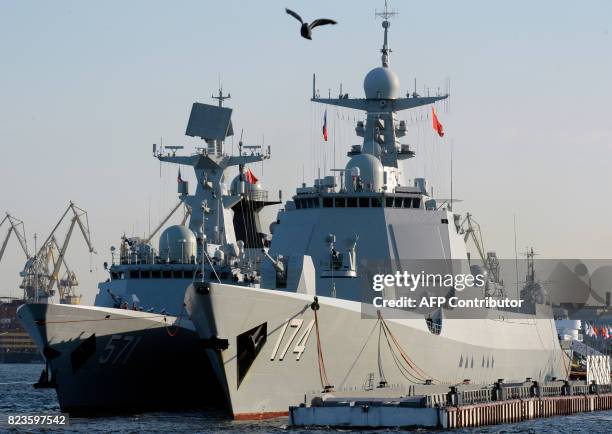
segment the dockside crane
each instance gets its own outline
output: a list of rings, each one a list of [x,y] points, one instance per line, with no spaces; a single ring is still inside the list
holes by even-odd
[[[25,226],[23,222],[6,212],[5,216],[0,223],[1,228],[6,222],[8,225],[8,230],[1,247],[0,248],[0,262],[4,254],[10,238],[13,233],[18,241],[27,259],[31,257],[28,249],[25,231]]]
[[[28,301],[45,302],[56,293],[53,287],[57,286],[61,304],[76,304],[80,303],[80,297],[73,292],[78,283],[76,276],[68,266],[65,259],[66,253],[75,227],[78,226],[85,240],[90,253],[97,253],[91,241],[87,212],[70,202],[68,206],[34,257],[28,259],[22,273],[23,281],[21,286],[24,290]],[[62,245],[57,242],[56,232],[68,216],[70,216],[70,224]],[[60,278],[60,272],[63,264],[66,271],[66,277]]]

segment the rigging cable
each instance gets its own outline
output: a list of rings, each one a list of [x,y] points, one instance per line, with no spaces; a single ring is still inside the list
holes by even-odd
[[[320,306],[318,302],[318,297],[315,296],[313,302],[310,306],[314,313],[315,324],[317,344],[318,363],[320,380],[324,392],[328,392],[333,391],[333,385],[331,385],[326,372],[320,338],[318,319],[317,311],[319,310]]]

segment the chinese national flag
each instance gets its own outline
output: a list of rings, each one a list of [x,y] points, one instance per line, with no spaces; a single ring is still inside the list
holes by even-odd
[[[432,105],[432,123],[433,129],[437,132],[440,137],[444,137],[444,131],[443,126],[439,121],[435,112],[435,109]]]
[[[245,176],[246,181],[251,184],[255,184],[259,181],[258,180],[255,176],[250,169],[247,169]]]

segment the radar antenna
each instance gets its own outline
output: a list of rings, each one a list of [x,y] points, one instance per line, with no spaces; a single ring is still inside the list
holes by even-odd
[[[382,26],[384,29],[384,41],[383,46],[381,50],[382,56],[382,67],[389,67],[389,53],[393,51],[388,47],[388,30],[390,26],[390,22],[389,19],[399,14],[395,9],[391,10],[389,9],[388,0],[385,0],[385,7],[383,11],[379,12],[375,9],[375,16],[383,18]]]
[[[223,105],[223,101],[231,98],[231,94],[229,92],[227,95],[223,95],[223,90],[220,86],[218,96],[212,95],[211,98],[219,100],[218,101],[219,107],[222,107]]]

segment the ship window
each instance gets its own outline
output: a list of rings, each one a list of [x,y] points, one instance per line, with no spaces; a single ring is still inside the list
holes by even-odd
[[[348,199],[347,197],[347,207],[357,207],[357,198],[353,197],[349,197]]]
[[[369,198],[367,197],[360,197],[359,200],[359,207],[369,207]]]
[[[413,205],[414,208],[420,208],[420,202],[421,202],[420,198],[414,198]]]
[[[116,280],[120,278],[119,277],[118,273],[114,272],[111,273],[111,278],[112,280]]]
[[[130,280],[131,279],[138,279],[139,277],[139,271],[135,270],[131,270],[129,273]]]
[[[317,208],[319,204],[318,202],[318,198],[310,198],[312,199],[308,199],[309,207],[310,208]]]
[[[404,208],[411,208],[412,200],[412,198],[404,198]]]
[[[124,280],[125,278],[125,273],[123,272],[119,272],[119,278],[120,280]]]
[[[151,277],[154,278],[161,278],[161,271],[159,270],[153,270],[151,273]]]
[[[392,197],[387,197],[386,200],[386,207],[393,207],[394,198]]]
[[[146,279],[150,278],[151,277],[150,275],[150,271],[148,270],[144,271],[142,271],[141,274],[141,278]]]
[[[395,208],[401,208],[402,206],[403,198],[399,197],[396,197],[395,200]]]
[[[381,199],[377,197],[373,197],[372,199],[371,197],[371,206],[374,207],[381,207]]]
[[[323,207],[333,207],[333,198],[328,197],[324,197],[323,200]]]
[[[441,218],[441,223],[444,224],[448,224],[448,219],[444,219],[446,218],[442,219]]]
[[[302,207],[302,201],[301,199],[297,199],[293,202],[295,203],[296,209],[301,209]]]
[[[193,277],[193,271],[191,270],[188,270],[184,271],[184,278],[187,279],[192,279]]]
[[[184,276],[181,275],[183,274],[182,271],[179,270],[179,271],[176,270],[172,272],[174,280],[175,279],[180,279]]]
[[[162,277],[165,279],[170,279],[172,276],[172,272],[169,270],[164,270],[162,273]]]
[[[346,198],[342,197],[343,198],[335,198],[335,207],[345,207],[346,205]]]

